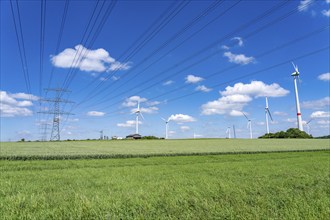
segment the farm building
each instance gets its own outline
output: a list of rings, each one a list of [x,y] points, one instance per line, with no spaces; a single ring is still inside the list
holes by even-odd
[[[137,134],[129,134],[131,135],[127,135],[126,138],[127,139],[140,139],[143,137],[141,135]]]

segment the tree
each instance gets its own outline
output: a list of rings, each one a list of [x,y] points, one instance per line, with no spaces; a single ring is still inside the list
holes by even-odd
[[[290,128],[286,131],[284,131],[276,132],[275,134],[269,133],[271,134],[266,134],[262,136],[258,137],[261,138],[313,138],[312,136],[307,134],[306,132],[302,131],[301,131],[297,128]]]

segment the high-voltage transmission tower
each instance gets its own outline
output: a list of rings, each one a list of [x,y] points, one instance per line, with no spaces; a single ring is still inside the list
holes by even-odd
[[[55,98],[51,99],[41,99],[41,101],[46,102],[50,102],[54,103],[54,106],[52,110],[46,111],[41,111],[37,113],[41,113],[54,115],[53,116],[53,124],[51,134],[50,141],[59,141],[60,139],[60,116],[63,115],[73,115],[72,113],[66,112],[61,111],[60,106],[61,103],[73,103],[72,101],[61,99],[61,95],[64,93],[71,92],[67,90],[59,88],[49,88],[51,89],[46,89],[46,91],[51,91],[56,92],[56,94]]]

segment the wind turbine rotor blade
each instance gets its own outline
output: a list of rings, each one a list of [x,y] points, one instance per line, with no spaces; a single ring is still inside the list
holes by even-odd
[[[138,112],[134,109],[132,109],[130,114],[136,114]]]
[[[273,120],[272,115],[271,114],[268,108],[267,107],[267,111],[271,120],[272,122]]]
[[[161,117],[162,120],[166,122],[166,119],[165,119]]]
[[[245,113],[243,111],[242,113],[245,117],[248,121],[249,120]]]
[[[139,112],[139,114],[142,118],[144,121],[145,119],[143,115],[142,112]]]
[[[314,119],[310,119],[306,124],[307,125]]]
[[[298,66],[296,64],[295,66],[293,62],[291,62],[296,72],[299,73],[298,68]]]
[[[299,84],[301,84],[301,80],[299,74],[298,77]]]

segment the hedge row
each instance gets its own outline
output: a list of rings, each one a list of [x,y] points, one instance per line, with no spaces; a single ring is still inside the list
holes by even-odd
[[[330,149],[310,149],[308,150],[284,150],[262,151],[253,151],[231,152],[211,152],[189,153],[172,153],[150,154],[101,154],[79,155],[28,155],[0,156],[0,160],[20,161],[33,160],[68,160],[89,159],[114,159],[137,158],[161,157],[185,156],[197,156],[218,155],[222,155],[245,154],[254,154],[275,153],[298,152],[309,152],[326,151],[330,151]]]

